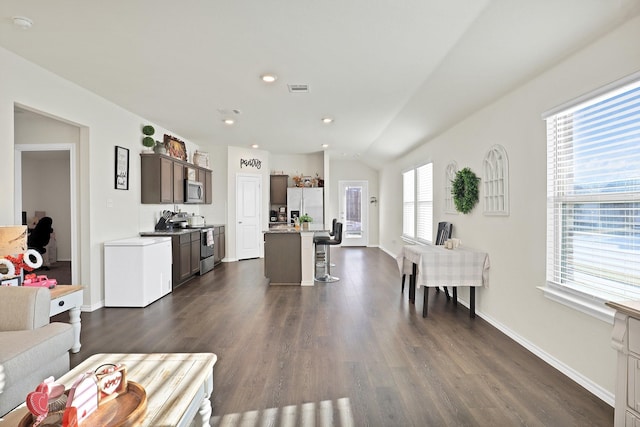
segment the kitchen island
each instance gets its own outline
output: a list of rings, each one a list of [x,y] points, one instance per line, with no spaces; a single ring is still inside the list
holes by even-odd
[[[286,226],[270,228],[264,232],[264,255],[265,277],[270,279],[270,285],[285,285],[314,286],[315,258],[315,249],[313,239],[316,232],[328,232],[322,224],[310,224],[309,230],[297,230],[293,227]]]

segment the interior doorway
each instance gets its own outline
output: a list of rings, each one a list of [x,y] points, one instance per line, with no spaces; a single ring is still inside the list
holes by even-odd
[[[236,179],[236,256],[238,260],[261,257],[262,233],[262,215],[261,211],[262,201],[262,192],[261,188],[262,176],[257,174],[237,174]]]
[[[58,271],[64,283],[75,284],[79,283],[80,262],[78,248],[78,213],[77,152],[81,132],[78,126],[16,105],[14,119],[14,224],[20,224],[34,217],[37,211],[42,211],[53,219],[53,227],[55,235],[55,253],[51,255],[60,261],[55,269],[63,265],[64,271]],[[51,270],[50,276],[57,279]]]
[[[368,220],[369,216],[368,207],[368,181],[339,181],[339,219],[343,224],[342,246],[368,246]]]

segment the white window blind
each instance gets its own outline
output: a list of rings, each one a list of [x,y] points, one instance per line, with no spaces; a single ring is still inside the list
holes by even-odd
[[[418,240],[432,242],[433,229],[433,203],[432,162],[420,167],[416,170],[417,175],[416,184],[417,185],[416,192],[417,205],[416,218],[416,236]]]
[[[547,176],[547,280],[549,284],[581,292],[605,300],[640,299],[640,81],[550,116],[547,120],[548,159]]]
[[[403,235],[410,238],[415,238],[415,170],[411,170],[403,173]]]
[[[403,173],[403,236],[411,240],[431,242],[433,233],[433,165],[430,163]]]

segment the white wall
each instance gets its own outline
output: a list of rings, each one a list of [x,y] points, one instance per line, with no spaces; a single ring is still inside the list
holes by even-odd
[[[271,173],[278,173],[282,172],[289,176],[288,185],[290,187],[296,186],[291,177],[297,175],[309,176],[313,178],[317,176],[324,179],[324,152],[309,154],[293,154],[289,155],[283,154],[270,154],[270,169]]]
[[[95,309],[103,303],[103,242],[110,240],[134,236],[140,231],[152,228],[158,211],[166,206],[158,205],[140,205],[140,165],[139,154],[144,148],[141,144],[141,126],[152,123],[156,129],[155,139],[162,139],[163,133],[169,133],[180,139],[186,140],[180,136],[129,112],[114,104],[19,57],[5,49],[0,48],[0,63],[2,67],[2,77],[0,81],[0,150],[5,153],[12,153],[15,139],[14,120],[14,107],[17,105],[68,123],[79,129],[78,160],[79,169],[78,210],[79,226],[78,247],[80,270],[80,284],[85,286],[84,305]],[[3,195],[0,213],[0,225],[14,224],[14,162],[12,156],[7,156],[0,171],[0,180],[9,193]],[[114,153],[116,144],[130,149],[130,186],[128,191],[114,190]],[[193,142],[185,141],[190,160],[195,149],[199,147]],[[226,188],[226,182],[217,184]]]
[[[545,285],[546,187],[546,128],[540,114],[553,107],[634,72],[640,70],[640,50],[636,47],[640,36],[640,18],[636,18],[509,94],[384,168],[380,175],[380,200],[390,209],[381,211],[381,246],[390,253],[397,254],[402,244],[400,237],[402,228],[401,173],[403,169],[430,160],[434,162],[434,214],[437,221],[444,220],[454,223],[454,235],[462,240],[465,245],[488,251],[491,263],[490,286],[477,292],[477,312],[514,336],[610,403],[615,383],[615,354],[610,343],[612,325],[548,300],[537,287]],[[506,217],[483,216],[481,203],[468,215],[444,214],[444,167],[454,159],[460,169],[467,166],[481,176],[483,156],[493,144],[502,144],[508,153],[510,177],[510,215]],[[461,290],[461,297],[468,300],[468,290]]]
[[[333,159],[330,164],[330,176],[329,185],[332,190],[329,198],[326,215],[328,224],[332,218],[339,218],[339,181],[344,180],[357,180],[368,181],[368,193],[369,197],[375,196],[379,201],[379,174],[377,170],[371,168],[358,160],[352,159],[347,160],[343,159]],[[384,203],[372,204],[366,199],[365,204],[369,210],[369,239],[368,246],[378,246],[379,242],[379,214],[382,209],[381,206],[385,206]]]

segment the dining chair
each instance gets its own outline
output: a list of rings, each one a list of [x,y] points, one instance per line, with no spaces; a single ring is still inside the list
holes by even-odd
[[[446,222],[439,222],[435,241],[435,245],[444,245],[445,241],[452,237],[452,223]],[[401,293],[405,292],[404,291],[405,283],[405,279],[407,274],[411,275],[411,266],[405,266],[402,277],[401,289]],[[443,287],[446,295],[449,300],[449,293],[447,287]],[[436,292],[439,292],[439,288],[436,288]]]

